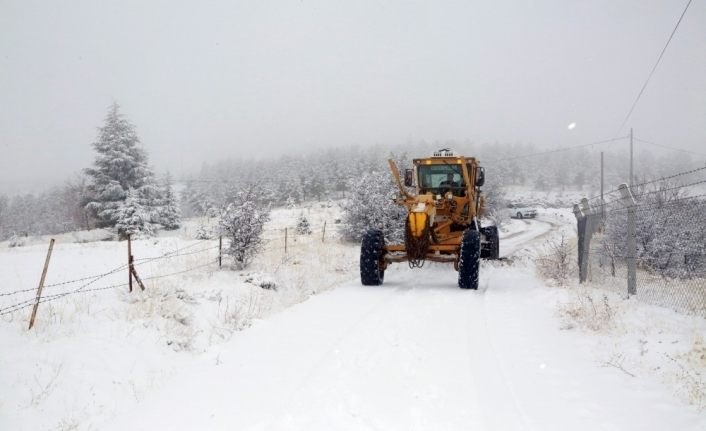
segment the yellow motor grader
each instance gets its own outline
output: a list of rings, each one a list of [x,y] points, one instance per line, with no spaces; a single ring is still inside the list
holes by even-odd
[[[449,148],[433,152],[432,158],[413,159],[413,168],[405,170],[403,186],[398,168],[393,160],[388,160],[394,180],[399,188],[399,194],[394,201],[408,209],[405,225],[404,244],[386,244],[382,230],[369,230],[364,234],[361,246],[360,270],[362,285],[379,285],[383,283],[385,270],[392,262],[407,262],[411,268],[420,267],[427,261],[453,263],[458,273],[458,286],[464,289],[477,289],[480,258],[499,259],[499,240],[497,226],[481,227],[480,220],[484,210],[484,201],[480,188],[484,183],[486,173],[475,157],[456,156]]]

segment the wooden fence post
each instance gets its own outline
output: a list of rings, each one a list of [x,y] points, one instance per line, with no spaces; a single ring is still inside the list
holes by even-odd
[[[219,235],[219,247],[218,260],[219,268],[223,267],[222,266],[222,235]]]
[[[28,330],[31,330],[34,324],[39,305],[44,284],[53,248],[55,240],[52,238],[50,241],[48,250],[40,280],[39,285],[37,291],[35,303],[33,309],[30,320]]]
[[[131,252],[131,236],[129,233],[127,237],[128,241],[128,260],[129,282],[129,292],[132,292],[132,283],[133,277],[137,282],[140,288],[144,291],[145,287],[143,283],[137,273],[134,267],[134,258]]]
[[[287,253],[287,245],[288,235],[288,231],[287,227],[285,227],[285,231],[284,246],[284,251],[286,255]]]
[[[323,226],[322,239],[322,243],[325,242],[326,223],[326,221],[325,221]]]
[[[133,261],[133,257],[131,251],[131,234],[127,234],[128,254],[128,265],[129,287],[129,292],[132,292],[133,288],[132,283],[133,279],[132,275]]]

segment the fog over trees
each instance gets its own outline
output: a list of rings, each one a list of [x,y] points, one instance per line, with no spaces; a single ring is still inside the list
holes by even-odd
[[[181,214],[187,217],[220,214],[244,186],[253,184],[256,201],[274,207],[310,201],[332,200],[345,198],[362,199],[361,183],[372,180],[395,192],[386,159],[392,156],[410,163],[411,158],[429,156],[434,149],[452,147],[458,154],[478,156],[487,171],[485,191],[491,209],[505,186],[521,186],[538,191],[553,192],[581,190],[588,195],[596,195],[600,188],[599,150],[605,152],[605,184],[608,189],[627,181],[629,160],[626,142],[578,148],[541,154],[552,149],[533,144],[481,143],[447,141],[414,143],[394,146],[332,148],[257,159],[220,159],[216,156],[204,161],[200,171],[181,178],[156,178],[148,164],[135,129],[120,115],[118,106],[114,105],[110,109],[94,147],[98,153],[95,165],[43,193],[9,196],[0,194],[0,240],[16,235],[21,236],[58,233],[76,230],[116,226],[121,205],[130,191],[145,213],[142,219],[158,228],[172,229],[178,227]],[[639,179],[653,179],[701,166],[701,162],[683,153],[658,153],[647,147],[637,147],[635,159],[635,176]]]

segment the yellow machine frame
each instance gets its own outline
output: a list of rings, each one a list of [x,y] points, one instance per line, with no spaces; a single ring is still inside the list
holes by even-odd
[[[412,172],[404,176],[406,180],[414,179],[413,183],[416,193],[410,193],[405,186],[410,186],[409,181],[403,186],[398,168],[392,159],[388,161],[395,182],[401,194],[394,200],[399,204],[408,208],[407,235],[418,239],[430,233],[431,239],[424,260],[443,262],[453,262],[457,270],[459,252],[464,230],[472,226],[478,231],[479,226],[477,220],[483,215],[484,201],[479,186],[484,174],[477,158],[453,156],[447,153],[438,156],[414,159]],[[460,166],[464,185],[442,194],[420,188],[418,175],[420,167],[429,165],[453,165]],[[384,265],[393,262],[401,262],[409,260],[406,244],[385,245]]]

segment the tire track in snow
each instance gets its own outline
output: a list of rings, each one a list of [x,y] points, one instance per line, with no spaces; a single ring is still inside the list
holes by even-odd
[[[341,428],[341,418],[325,417],[340,409],[346,417],[343,428],[384,429],[458,429],[462,425],[485,430],[480,410],[474,372],[467,365],[471,352],[465,342],[468,332],[466,321],[470,302],[479,301],[482,294],[460,290],[446,279],[455,278],[455,273],[446,266],[441,270],[435,266],[422,271],[399,270],[389,274],[399,284],[386,298],[396,298],[362,318],[343,333],[312,370],[303,386],[299,387],[286,408],[286,418],[279,426],[289,429],[322,429],[328,427]],[[313,410],[324,413],[317,418],[307,413]],[[441,286],[427,280],[442,279]],[[375,290],[386,289],[384,284]],[[359,285],[350,289],[361,289]]]
[[[483,328],[480,330],[476,329],[472,335],[477,338],[468,337],[468,342],[473,350],[480,353],[471,357],[472,368],[479,371],[479,378],[483,382],[482,387],[488,390],[483,398],[484,412],[496,412],[503,411],[502,415],[495,415],[488,417],[486,421],[494,430],[501,431],[524,430],[536,430],[522,405],[509,377],[505,364],[507,359],[500,355],[493,340],[495,334],[489,322],[487,310],[487,297],[492,294],[487,293],[491,286],[494,271],[489,271],[489,264],[485,269],[483,292],[482,298],[476,310],[468,314],[469,328]],[[512,406],[512,412],[507,411],[504,406]],[[508,398],[512,403],[507,403]]]

